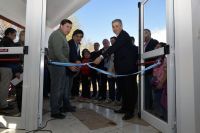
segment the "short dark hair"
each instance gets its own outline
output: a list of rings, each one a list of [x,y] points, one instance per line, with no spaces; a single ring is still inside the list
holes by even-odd
[[[84,36],[84,34],[82,30],[78,29],[76,29],[73,33],[72,37],[73,36],[74,36],[78,34],[82,34],[80,35]]]
[[[63,25],[67,23],[69,24],[73,24],[71,23],[73,22],[67,19],[63,19],[60,23],[60,25]]]
[[[86,48],[82,50],[82,55],[83,57],[85,53],[89,53],[90,55],[90,51]]]
[[[7,36],[11,33],[12,34],[17,32],[15,29],[11,28],[7,28],[4,33],[5,36]]]
[[[129,37],[131,38],[131,41],[135,42],[135,38],[133,36]]]
[[[101,45],[97,42],[95,42],[94,45],[96,45],[100,46]]]
[[[117,37],[114,36],[109,39],[115,39],[116,41]]]

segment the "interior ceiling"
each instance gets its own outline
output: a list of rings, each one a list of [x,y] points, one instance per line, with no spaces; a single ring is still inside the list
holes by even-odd
[[[90,0],[47,0],[47,26],[51,28],[53,28],[58,25],[63,18],[68,18],[69,16],[80,8]],[[20,24],[25,26],[26,7],[26,0],[1,0],[0,3],[0,15],[1,15]]]

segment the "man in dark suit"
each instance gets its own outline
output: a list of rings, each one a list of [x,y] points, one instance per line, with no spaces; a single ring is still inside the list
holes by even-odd
[[[150,110],[152,109],[153,103],[152,88],[150,83],[152,76],[152,70],[150,70],[146,72],[145,75],[145,109]],[[156,46],[159,42],[156,40],[152,38],[151,37],[151,31],[148,29],[144,29],[144,52],[148,52],[154,50]],[[151,61],[153,61],[153,59],[149,59],[145,60],[146,62]],[[147,67],[150,65],[145,65],[145,67]]]
[[[107,75],[102,73],[100,73],[100,85],[98,98],[100,98],[97,100],[101,101],[105,101],[107,98]],[[107,56],[107,58],[106,56],[100,64],[99,68],[105,71],[109,70],[108,69],[109,61],[110,56]],[[102,41],[103,47],[100,51],[100,55],[106,52],[109,47],[110,47],[110,43],[108,39],[105,39]]]
[[[156,40],[152,38],[151,37],[151,31],[148,29],[144,29],[144,52],[148,52],[154,50],[156,46],[159,42]]]
[[[98,83],[98,90],[100,87],[100,76],[97,72],[97,71],[92,69],[91,71],[92,73],[91,74],[93,91],[92,98],[94,98],[95,100],[97,93],[97,81]],[[94,42],[94,50],[95,51],[91,52],[91,60],[94,61],[100,54],[99,49],[100,45],[97,41],[95,44]],[[97,67],[99,66],[94,66]]]
[[[84,35],[83,31],[79,29],[78,29],[73,32],[72,39],[67,43],[69,43],[70,53],[69,58],[70,56],[70,62],[75,63],[81,63],[80,48],[80,43]],[[69,72],[70,74],[70,81],[69,85],[70,87],[69,91],[70,90],[69,94],[70,94],[70,92],[72,97],[76,97],[79,96],[80,79],[80,77],[79,73]]]
[[[131,39],[129,35],[126,31],[123,30],[122,21],[119,19],[115,19],[112,23],[113,32],[117,35],[117,38],[115,43],[105,52],[97,58],[94,62],[95,64],[99,64],[104,57],[110,56],[113,52],[114,54],[114,65],[116,73],[117,74],[128,74],[136,72],[137,68],[136,64],[138,59],[138,55],[137,50],[133,45],[131,41]],[[121,77],[117,78],[118,82],[118,86],[121,90],[122,94],[122,106],[120,110],[115,110],[115,113],[125,113],[125,114],[122,119],[124,120],[128,120],[134,117],[134,112],[137,100],[138,93],[136,79],[136,75],[132,75],[132,76]]]

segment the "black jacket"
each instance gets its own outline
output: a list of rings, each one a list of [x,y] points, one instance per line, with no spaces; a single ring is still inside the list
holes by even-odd
[[[147,45],[145,49],[145,52],[148,52],[154,50],[156,46],[159,42],[157,40],[153,39],[151,39]],[[146,74],[150,74],[151,75],[153,71],[152,68],[150,71],[149,69],[146,73]],[[147,62],[149,61],[153,61],[156,59],[153,58],[152,59],[148,59],[144,60]],[[149,67],[151,65],[147,64],[149,65],[145,65],[145,67]]]
[[[7,67],[11,68],[14,74],[18,72],[20,72],[20,74],[23,70],[20,64],[19,63],[11,62],[0,62],[0,67]],[[9,39],[11,38],[5,37],[1,40],[0,45],[0,47],[17,47],[13,41],[14,40]],[[16,59],[19,58],[19,55],[16,55],[13,54],[9,55],[0,55],[0,58],[6,59],[10,59],[12,58]]]
[[[75,63],[77,61],[81,61],[80,50],[80,48],[78,52],[78,46],[77,48],[75,41],[72,39],[68,41],[69,47],[69,52],[70,50],[69,55],[69,60],[71,63]],[[71,76],[75,74],[76,74],[76,72],[72,72],[69,68],[66,68],[66,74]]]
[[[8,38],[9,37],[5,37],[1,40],[0,45],[0,47],[14,47],[15,45],[15,44],[12,39]],[[8,59],[11,58],[17,58],[17,56],[15,55],[1,55],[0,53],[0,58]],[[4,62],[0,62],[0,64],[4,64]]]
[[[145,49],[145,52],[148,52],[154,50],[156,46],[159,42],[157,40],[153,39],[151,39],[147,45]]]
[[[117,74],[128,74],[133,73],[137,71],[137,65],[138,55],[138,51],[137,47],[135,47],[132,43],[131,39],[129,35],[126,31],[122,30],[120,34],[118,36],[115,43],[104,53],[103,54],[104,57],[110,56],[113,52],[114,54],[114,64],[115,70]]]
[[[80,50],[80,48],[78,52],[78,46],[77,48],[75,41],[72,39],[67,43],[69,43],[70,53],[70,54],[69,58],[70,62],[75,63],[77,61],[81,61]]]

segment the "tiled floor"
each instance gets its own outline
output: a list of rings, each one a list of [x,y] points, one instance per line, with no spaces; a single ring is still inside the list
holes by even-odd
[[[53,132],[54,133],[158,133],[158,131],[152,127],[150,126],[145,126],[129,123],[131,122],[126,122],[121,120],[122,115],[114,114],[112,110],[97,106],[93,104],[83,103],[77,103],[77,107],[82,108],[87,108],[92,109],[98,113],[99,113],[109,119],[117,123],[117,126],[113,126],[99,129],[95,130],[90,130],[80,121],[70,113],[68,113],[66,118],[63,120],[56,120],[50,121],[45,129],[52,130]],[[0,129],[0,133],[25,133],[25,131],[15,130],[6,130]],[[44,121],[51,119],[49,113],[48,113],[43,116]],[[43,132],[40,131],[36,133],[46,133],[48,132]]]

